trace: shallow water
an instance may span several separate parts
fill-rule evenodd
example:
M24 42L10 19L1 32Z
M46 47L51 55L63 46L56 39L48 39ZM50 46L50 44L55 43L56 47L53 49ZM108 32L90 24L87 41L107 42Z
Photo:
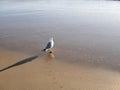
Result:
M10 0L3 0L5 1L0 1L0 47L20 52L34 54L38 53L44 46L46 43L49 37L53 36L55 41L55 57L61 60L73 63L77 63L90 65L98 67L103 67L111 68L117 70L119 70L120 64L120 46L119 48L120 40L120 30L119 32L120 27L119 22L120 24L120 2L115 1L76 1L72 0L70 1L66 0L58 1L50 0L52 1L45 0L39 1L41 0L27 1L29 0L18 1L14 0L8 1Z

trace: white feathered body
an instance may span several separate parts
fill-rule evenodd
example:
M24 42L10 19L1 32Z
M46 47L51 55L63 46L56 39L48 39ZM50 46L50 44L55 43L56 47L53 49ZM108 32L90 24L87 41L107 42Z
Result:
M46 52L52 48L53 48L54 44L53 38L50 38L46 46L43 50L43 51L47 51Z

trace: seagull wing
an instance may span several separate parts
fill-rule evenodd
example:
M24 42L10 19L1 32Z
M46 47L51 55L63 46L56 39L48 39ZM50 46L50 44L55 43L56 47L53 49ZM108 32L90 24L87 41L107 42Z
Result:
M52 48L51 47L51 42L48 42L45 48L46 49Z

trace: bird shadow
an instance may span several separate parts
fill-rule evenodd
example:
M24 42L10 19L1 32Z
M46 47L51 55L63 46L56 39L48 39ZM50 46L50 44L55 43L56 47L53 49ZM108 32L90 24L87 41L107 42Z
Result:
M24 64L32 61L39 57L38 55L34 55L36 56L32 56L24 59L18 62L4 68L0 70L0 72L2 72L11 68Z

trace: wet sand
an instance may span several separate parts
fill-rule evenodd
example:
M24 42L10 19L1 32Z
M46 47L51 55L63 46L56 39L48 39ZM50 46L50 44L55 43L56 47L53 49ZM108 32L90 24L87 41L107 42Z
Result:
M0 73L0 89L3 90L119 90L120 88L120 74L117 72L111 70L107 70L98 68L94 68L81 66L76 66L78 65L64 63L59 60L56 58L51 57L51 55L42 54L38 57L34 59L29 58L34 56L20 53L18 52L2 49L1 48L0 58L1 56L0 63L1 64L0 67L1 69L14 64L18 62L21 62L27 58L28 58L28 61L31 60L30 62L25 62L18 65L12 67L1 72Z

